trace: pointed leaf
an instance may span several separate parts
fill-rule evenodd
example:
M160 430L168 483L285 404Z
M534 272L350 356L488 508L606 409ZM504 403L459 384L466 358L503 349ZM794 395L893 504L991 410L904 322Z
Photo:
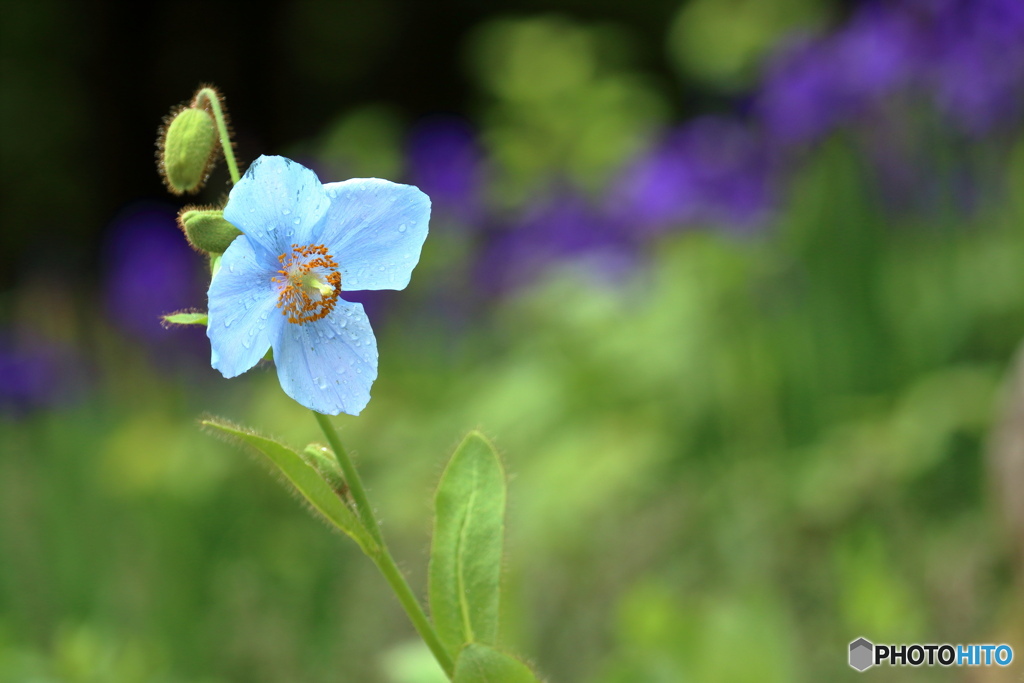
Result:
M271 439L219 420L209 419L201 421L203 425L213 428L259 451L274 465L292 487L310 506L314 512L348 535L368 553L374 548L375 544L354 513L331 488L314 468L307 464L298 453Z
M466 643L494 643L497 637L506 491L505 472L495 449L481 433L471 431L456 450L442 476L435 498L435 522L429 570L429 600L434 623L441 640L454 656Z
M456 660L453 683L539 683L539 680L529 667L517 659L485 645L470 644L463 649Z

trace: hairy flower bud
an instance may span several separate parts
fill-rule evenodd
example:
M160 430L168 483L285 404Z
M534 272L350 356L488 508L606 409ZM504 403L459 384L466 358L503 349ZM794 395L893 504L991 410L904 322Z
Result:
M348 486L336 456L332 450L326 446L316 443L311 443L299 454L305 463L317 471L329 486L340 496L345 496L348 491Z
M219 145L215 121L206 109L192 106L181 109L171 116L162 130L158 143L158 167L169 190L175 194L195 193L203 186L215 161L219 149Z
M178 218L179 227L183 230L190 244L198 250L213 253L223 253L231 243L241 232L233 225L223 218L223 211L219 210L196 207L186 207L179 213Z

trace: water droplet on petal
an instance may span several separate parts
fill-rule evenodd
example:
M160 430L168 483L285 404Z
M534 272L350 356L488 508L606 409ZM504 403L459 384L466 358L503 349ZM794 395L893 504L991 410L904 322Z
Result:
M284 215L288 215L292 212L288 209L282 209L282 214Z
M406 232L407 228L406 224L401 224L398 229L399 232L402 233Z
M301 221L299 220L301 219L297 218L292 222L296 225L299 225Z
M313 379L317 384L320 389L326 389L327 385L326 380L322 377L317 377Z
M250 208L250 213L254 213L256 212L256 208L254 207L252 208Z

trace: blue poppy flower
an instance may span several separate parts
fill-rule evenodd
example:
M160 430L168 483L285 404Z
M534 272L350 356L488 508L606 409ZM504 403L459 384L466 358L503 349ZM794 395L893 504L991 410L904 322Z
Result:
M417 188L374 178L322 184L314 172L284 157L260 156L231 191L223 216L243 232L227 249L209 287L209 321L207 333L211 343L211 365L229 379L249 370L272 348L282 389L300 404L324 414L358 414L368 404L370 387L378 374L376 340L362 306L342 299L345 290L403 289L408 283L428 231L430 199Z

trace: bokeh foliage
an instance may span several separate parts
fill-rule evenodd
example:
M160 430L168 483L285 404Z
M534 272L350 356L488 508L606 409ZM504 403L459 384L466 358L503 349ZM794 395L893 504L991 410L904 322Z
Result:
M732 94L756 81L758 60L792 28L843 22L843 6L793 1L771 21L744 14L735 31L765 31L696 60L679 41L723 20L711 3L694 1L662 13L666 72L643 67L645 49L624 20L584 22L571 15L479 16L460 39L476 156L469 154L481 214L465 214L436 201L432 232L409 290L366 302L380 341L380 377L363 416L338 420L344 440L357 455L395 554L425 596L431 497L446 456L464 432L477 427L495 439L510 475L501 641L554 681L643 682L854 680L845 659L847 643L861 635L877 642L1008 642L1024 654L1024 567L1008 506L990 482L1001 454L990 441L1015 351L1024 335L1023 143L1019 119L979 137L948 131L929 107L894 101L911 148L910 181L891 189L856 119L769 168L776 198L769 221L739 228L703 220L595 249L541 250L496 288L479 271L521 260L522 249L488 251L488 240L529 233L515 218L535 201L565 194L591 209L583 228L596 224L620 173L686 109L677 90L700 94L702 115L730 106ZM0 681L66 682L347 680L430 683L438 674L385 587L353 546L310 517L260 466L197 428L197 416L209 412L254 425L298 448L319 438L311 416L280 393L273 371L257 370L228 383L208 369L203 332L183 329L140 335L109 310L136 304L110 294L148 285L135 271L119 279L100 271L108 299L63 297L32 271L5 293L7 336L35 335L64 348L79 369L46 376L51 391L27 404L5 397L0 440ZM383 96L339 106L313 130L292 129L282 150L336 173L416 179L405 141L418 117ZM335 74L316 56L331 45L321 31L304 44L296 27L316 25L315 3L300 3L281 32L295 42L294 68L307 80L327 85L357 78L349 64ZM878 680L962 680L957 670L880 671ZM192 300L173 305L202 307L202 265L196 256ZM227 97L245 149L247 110ZM387 36L396 21L383 9L368 23Z

